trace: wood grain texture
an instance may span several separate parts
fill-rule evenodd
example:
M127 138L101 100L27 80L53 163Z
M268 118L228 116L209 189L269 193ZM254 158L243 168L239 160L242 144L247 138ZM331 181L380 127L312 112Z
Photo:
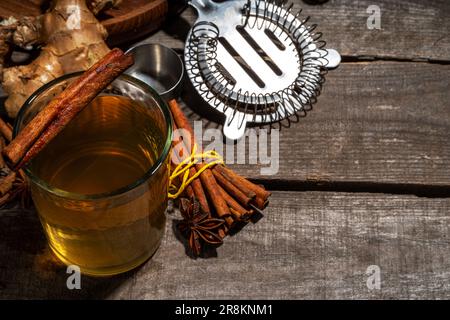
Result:
M0 298L47 298L172 299L216 298L231 299L283 299L324 298L333 299L350 298L354 299L379 298L450 298L450 244L448 239L450 220L450 200L419 198L414 196L353 193L299 192L274 192L270 205L259 222L246 226L243 231L228 239L217 251L217 257L193 260L184 254L184 246L175 238L172 223L180 217L178 211L170 212L164 240L154 257L138 270L116 277L104 279L82 277L82 289L70 291L65 286L67 275L64 268L55 264L47 249L42 232L33 212L1 211L0 219ZM371 265L378 265L381 270L381 290L368 291L366 269Z
M443 0L424 1L420 0L402 1L380 0L362 0L358 1L348 0L331 0L321 5L309 5L300 0L293 0L295 10L303 9L302 17L311 16L310 23L318 23L318 31L323 32L323 37L328 43L327 47L337 49L344 57L395 59L409 59L450 61L450 37L448 33L450 29L450 2ZM152 41L166 43L177 49L183 50L187 32L197 18L196 12L191 7L182 13L181 20L168 22L166 27L153 36ZM379 5L381 12L381 30L368 30L367 25L367 20L370 15L366 9L372 5Z
M376 62L362 62L358 63L344 63L338 69L329 72L318 102L307 115L291 122L283 121L290 128L282 127L279 136L279 169L275 176L261 175L261 167L269 166L249 164L250 158L254 161L260 163L255 153L248 157L249 147L246 148L247 158L245 165L234 165L233 168L250 177L272 181L315 181L323 183L332 182L361 182L450 186L450 174L448 167L450 160L450 143L448 137L450 130L450 91L450 66L424 63ZM194 98L196 94L187 89L183 98L194 113L188 108L184 109L194 120L207 117L221 124L222 118L212 116L210 107ZM205 127L222 127L213 122L203 121ZM213 140L205 139L204 145L208 145Z
M41 8L45 5L45 0L28 0L18 1L2 0L0 4L0 18L7 18L13 16L17 18L23 16L37 16L42 12Z

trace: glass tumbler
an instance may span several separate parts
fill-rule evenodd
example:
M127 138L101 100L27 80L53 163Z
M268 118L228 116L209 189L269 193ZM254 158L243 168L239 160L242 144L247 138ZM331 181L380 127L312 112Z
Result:
M144 83L128 75L121 75L97 97L24 168L30 183L32 197L51 249L64 264L78 266L84 274L98 276L113 275L131 270L149 259L158 248L164 233L166 218L169 156L172 138L171 116L167 106L154 90ZM13 134L17 135L28 122L72 81L82 73L74 73L54 80L37 90L24 104L15 122Z

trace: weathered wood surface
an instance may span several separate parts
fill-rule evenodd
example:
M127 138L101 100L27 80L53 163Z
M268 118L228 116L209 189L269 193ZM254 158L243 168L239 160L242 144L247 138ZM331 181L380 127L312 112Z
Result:
M450 66L425 63L387 62L359 62L342 64L339 68L328 73L322 92L312 110L306 116L290 123L290 128L282 128L279 134L279 148L280 160L278 173L272 176L262 175L259 169L268 165L257 166L249 164L237 166L239 171L252 177L269 181L278 180L288 180L292 182L316 181L321 183L334 182L382 183L450 186L450 172L448 168L450 161L450 141L448 137L450 130ZM204 117L211 118L210 107L199 101L187 103ZM184 100L189 101L194 94L189 91L185 93ZM209 127L218 127L215 122L205 123ZM199 114L191 114L192 119L200 119ZM220 123L221 119L212 118Z
M105 298L109 299L218 298L272 298L276 299L325 298L403 298L450 299L450 244L448 240L450 220L449 176L450 152L448 137L450 127L449 82L450 74L449 1L439 1L335 1L331 0L322 6L313 6L295 0L296 8L303 7L305 14L311 15L331 47L338 49L346 58L341 66L328 74L323 92L313 110L280 133L280 166L277 176L264 176L260 174L261 165L235 165L238 171L264 182L274 192L264 218L227 240L217 251L217 257L193 260L185 254L183 245L173 232L173 221L180 217L176 210L169 213L169 221L162 246L151 260L138 270L117 277L105 279L82 278L82 291L69 291L65 284L68 275L49 253L40 225L34 212L0 209L0 298ZM145 41L159 42L180 50L195 16L190 8L182 14L183 19L168 21L164 29ZM193 93L186 89L182 100L196 112L189 111L192 120L202 118L205 127L220 127L214 120L219 120L193 98ZM382 16L382 31L366 29L367 6L380 4ZM368 290L366 270L371 264L381 267L381 290ZM297 190L319 189L314 184L327 185L338 192L301 192ZM397 60L393 61L356 62L352 59L363 57ZM417 197L408 193L432 193L434 189L442 198ZM412 59L439 60L441 64L407 61ZM367 188L380 193L360 193Z
M323 38L327 41L328 47L337 49L344 57L395 59L411 59L441 61L450 61L450 37L448 33L450 29L450 2L445 0L424 1L420 0L403 1L381 0L331 0L321 5L310 5L301 0L294 0L294 10L304 9L302 17L311 16L310 22L318 24L318 30L324 34ZM181 50L184 46L184 42L188 31L197 18L195 10L190 8L182 13L182 19L169 21L164 29L158 32L150 41L166 43L173 47ZM368 30L367 25L367 20L371 13L367 13L368 6L378 5L381 11L381 30Z
M333 298L450 298L450 245L448 237L450 230L450 200L421 198L413 196L358 193L294 192L275 192L271 204L260 221L246 226L243 231L229 238L217 251L217 257L194 260L185 255L183 244L176 239L172 224L180 217L177 211L169 213L169 219L163 243L153 258L137 271L107 279L81 278L82 290L67 290L65 268L56 266L48 252L39 224L34 214L25 212L19 214L6 211L0 212L0 297L5 298L107 298L111 299L218 298L230 299L253 298L269 299ZM369 290L366 285L367 279L366 270L372 264L381 268L381 290Z

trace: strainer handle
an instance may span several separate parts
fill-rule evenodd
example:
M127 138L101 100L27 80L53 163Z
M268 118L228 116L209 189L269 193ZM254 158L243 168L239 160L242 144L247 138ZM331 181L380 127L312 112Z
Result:
M218 6L219 5L211 0L191 0L187 3L192 6L198 11L199 15L205 14L209 14L208 13L216 10Z
M245 118L243 119L242 119L243 114L237 113L233 115L233 112L226 114L226 119L223 126L223 132L225 136L226 137L231 140L237 140L244 136L247 122Z
M333 49L326 49L328 53L326 57L327 61L327 64L324 66L328 69L333 69L338 67L341 61L341 56L338 51L337 51Z

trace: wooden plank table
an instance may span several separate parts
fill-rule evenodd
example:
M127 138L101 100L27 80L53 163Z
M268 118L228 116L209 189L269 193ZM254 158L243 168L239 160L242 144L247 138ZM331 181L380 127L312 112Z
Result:
M260 182L273 191L270 204L261 220L229 238L218 248L216 257L193 260L185 254L184 247L174 234L174 225L180 217L178 210L168 209L169 220L162 245L151 260L135 271L107 279L82 277L82 290L68 290L66 269L57 262L49 252L35 212L12 209L0 210L0 298L71 298L144 299L185 298L342 299L416 298L437 299L450 298L450 142L450 35L450 3L444 0L418 1L331 0L322 5L308 5L299 0L293 3L317 23L329 45L343 54L343 65L328 74L323 92L313 110L281 130L279 148L280 158L278 175L262 176L259 165L234 165L235 170ZM195 19L194 10L186 9L178 20L169 20L163 29L144 41L163 43L181 51L186 34ZM221 127L202 107L191 103L192 93L184 91L182 103L193 120L202 119L205 127ZM373 3L381 7L381 30L367 30L367 9ZM367 285L367 267L377 265L381 272L381 288L370 290Z

